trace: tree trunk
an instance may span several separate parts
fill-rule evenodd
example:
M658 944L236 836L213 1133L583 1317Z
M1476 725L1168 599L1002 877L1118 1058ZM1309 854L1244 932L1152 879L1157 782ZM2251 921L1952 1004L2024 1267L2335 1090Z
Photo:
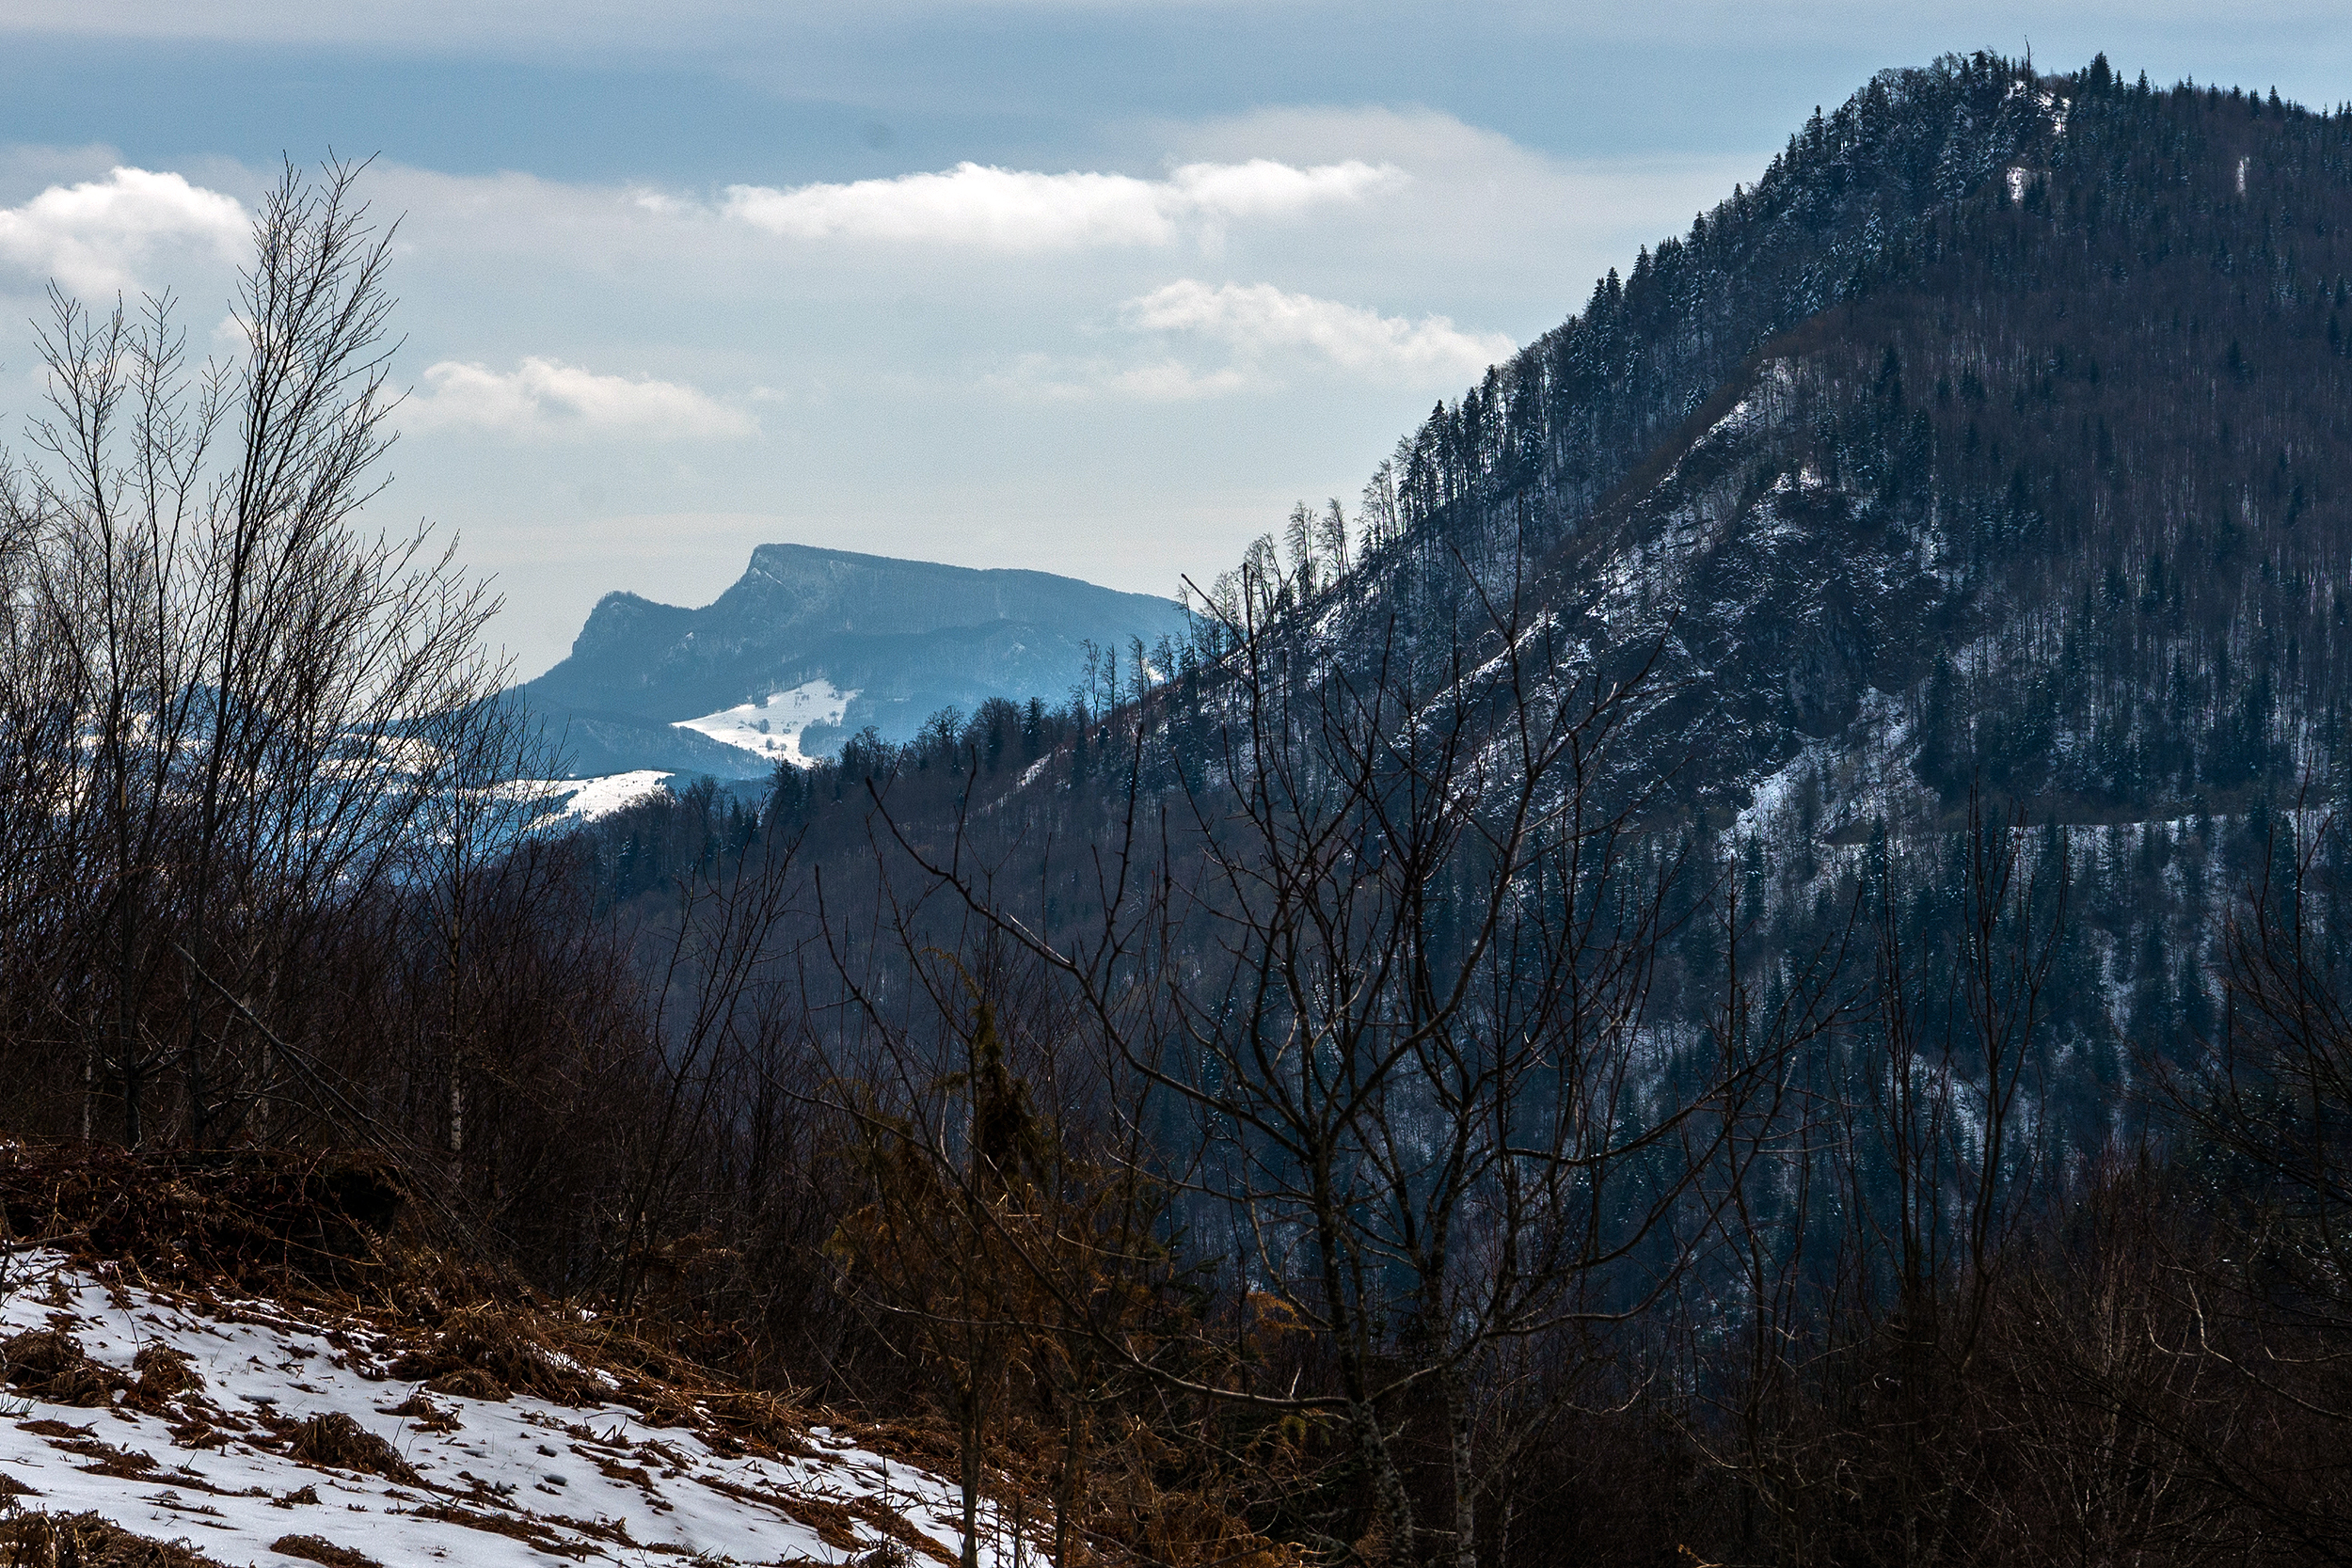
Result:
M1071 1409L1066 1427L1062 1471L1057 1490L1053 1568L1070 1568L1070 1553L1076 1510L1083 1477L1081 1465L1085 1444L1084 1417L1074 1391L1069 1395Z
M1369 1400L1351 1390L1348 1399L1349 1419L1359 1452L1369 1468L1379 1516L1388 1536L1388 1562L1400 1568L1414 1562L1414 1528L1410 1500L1385 1437L1376 1411ZM1346 1381L1359 1389L1362 1384L1359 1367ZM1343 1359L1351 1364L1356 1360L1351 1354Z
M1328 1325L1339 1350L1343 1388L1352 1436L1359 1456L1368 1468L1379 1514L1388 1531L1390 1561L1409 1564L1414 1560L1415 1541L1410 1500L1395 1465L1370 1396L1363 1348L1358 1343L1357 1318L1348 1297L1337 1200L1327 1176L1319 1175L1314 1192L1322 1281Z
M968 1374L959 1393L959 1421L961 1444L961 1539L959 1568L977 1568L977 1517L981 1465L980 1444L980 1400L977 1378Z
M1458 1364L1446 1370L1441 1377L1449 1425L1449 1451L1454 1507L1454 1543L1452 1560L1455 1568L1476 1568L1475 1526L1476 1480L1473 1467L1471 1409L1467 1377Z

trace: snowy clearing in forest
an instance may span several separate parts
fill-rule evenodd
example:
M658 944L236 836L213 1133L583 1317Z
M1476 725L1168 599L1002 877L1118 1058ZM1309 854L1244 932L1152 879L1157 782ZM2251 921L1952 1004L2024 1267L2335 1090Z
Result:
M860 694L856 689L840 689L821 677L770 695L757 703L746 704L698 718L676 721L675 727L691 730L722 743L747 751L770 762L788 761L803 768L818 760L803 752L800 738L812 724L840 725L850 703Z
M601 818L666 793L671 773L656 769L644 769L576 780L518 780L499 787L514 798L538 803L546 810L539 822L566 825Z

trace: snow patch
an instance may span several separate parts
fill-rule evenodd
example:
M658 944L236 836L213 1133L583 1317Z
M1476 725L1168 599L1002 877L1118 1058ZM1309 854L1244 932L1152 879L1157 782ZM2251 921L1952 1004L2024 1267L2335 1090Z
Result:
M941 1560L955 1561L961 1543L958 1486L816 1426L799 1451L765 1456L728 1443L708 1447L691 1427L660 1427L625 1404L568 1407L524 1396L498 1402L424 1394L442 1418L408 1419L391 1412L419 1392L386 1371L404 1345L366 1320L306 1314L277 1303L182 1298L129 1285L110 1265L80 1266L51 1251L5 1259L11 1291L0 1306L0 1340L31 1331L63 1331L115 1381L135 1382L141 1352L179 1352L201 1382L136 1412L115 1396L93 1409L19 1396L0 1401L0 1472L20 1507L61 1514L91 1511L141 1536L183 1540L221 1562L284 1562L270 1544L287 1535L313 1535L389 1564L448 1562L492 1568L545 1568L550 1559L616 1562L850 1562L923 1539ZM391 1447L414 1480L305 1464L286 1451L302 1422L339 1413ZM978 1560L993 1568L1041 1556L993 1507L984 1507Z
M746 704L698 718L676 721L675 725L755 754L769 763L787 762L805 768L817 760L804 752L799 742L808 727L815 724L839 724L858 690L838 689L821 677L770 695L757 703Z
M542 804L546 813L541 821L584 822L601 818L667 793L668 771L643 769L580 780L517 780L499 787L509 798Z

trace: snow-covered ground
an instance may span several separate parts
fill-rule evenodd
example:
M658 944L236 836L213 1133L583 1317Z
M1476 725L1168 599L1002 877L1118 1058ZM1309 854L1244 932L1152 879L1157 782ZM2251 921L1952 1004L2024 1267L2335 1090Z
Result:
M617 774L573 780L516 780L499 787L513 798L543 804L547 815L539 820L551 824L594 820L644 801L666 791L669 772L643 769Z
M693 730L722 743L744 749L770 762L789 761L804 767L816 760L801 750L801 737L811 724L840 724L849 704L859 694L855 689L842 690L821 678L771 695L758 703L743 705L699 718L677 721L676 727Z
M770 1458L690 1425L661 1425L619 1402L573 1407L522 1396L495 1401L433 1393L392 1376L389 1365L417 1344L363 1320L303 1314L276 1302L179 1296L127 1284L109 1265L83 1266L38 1250L7 1259L0 1337L14 1364L59 1351L49 1331L69 1336L87 1360L67 1376L0 1390L0 1498L58 1515L91 1511L143 1537L182 1540L222 1563L282 1566L300 1560L301 1536L387 1564L544 1565L550 1558L636 1564L920 1562L956 1560L960 1495L951 1482L865 1449L819 1425ZM368 1470L302 1462L303 1424L341 1414L383 1443ZM980 1560L993 1567L1016 1556L992 1511L984 1513Z
M579 785L560 805L561 814L582 820L592 820L635 805L665 791L668 774L659 770L636 770L579 781L566 781Z

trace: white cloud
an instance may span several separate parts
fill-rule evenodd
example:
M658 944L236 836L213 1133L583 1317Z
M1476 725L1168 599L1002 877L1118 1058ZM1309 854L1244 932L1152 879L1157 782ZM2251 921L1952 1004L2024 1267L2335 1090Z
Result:
M1435 396L1458 393L1488 356L1484 348L1422 372L1349 370L1293 322L1259 321L1219 284L1256 285L1404 321L1349 337L1312 310L1327 341L1392 349L1436 313L1466 336L1497 331L1524 341L1580 306L1589 280L1757 171L1763 158L1563 161L1431 111L1354 108L1263 110L1227 120L1131 124L1111 150L987 158L1009 168L1126 170L1154 196L1169 242L1024 252L945 245L792 241L723 214L725 154L653 182L447 172L379 161L364 186L378 215L404 214L393 279L415 397L395 417L432 446L402 459L389 503L461 533L469 560L518 584L499 629L533 673L563 654L591 604L614 586L700 604L732 581L754 545L785 538L912 557L1059 570L1134 589L1164 589L1178 570L1215 572L1302 494L1346 494ZM38 150L0 167L0 210L135 161L111 149ZM181 247L137 268L142 283L179 282L190 303L192 337L219 318L219 263ZM1355 198L1284 209L1311 171L1350 163L1408 175ZM20 408L38 399L23 309L0 313L0 358ZM274 168L175 163L192 184L252 200ZM1200 279L1209 303L1171 301L1121 312L1179 278ZM1194 247L1217 223L1228 230L1216 262ZM0 294L22 292L0 256Z
M692 387L660 380L602 374L549 358L530 356L511 372L495 372L481 364L443 360L423 372L430 392L411 399L403 406L402 422L407 429L461 428L521 436L621 435L658 439L734 438L756 434L757 424L748 414L722 404Z
M250 234L249 215L233 197L195 185L180 174L117 166L104 179L49 187L21 205L0 210L0 261L39 280L54 279L69 292L86 294L111 293L135 287L138 269L162 250L186 246L208 250L231 262L243 255Z
M1400 382L1454 382L1476 379L1487 366L1509 356L1517 346L1503 334L1465 332L1441 314L1414 321L1302 293L1286 293L1269 284L1212 286L1184 278L1126 302L1121 312L1128 325L1140 330L1193 332L1225 342L1250 356L1271 350L1304 350L1317 355L1342 370L1372 379Z
M816 183L785 190L745 184L727 187L725 215L782 236L809 240L839 238L1029 251L1092 245L1157 245L1174 242L1189 226L1213 233L1226 220L1286 215L1321 204L1353 202L1404 182L1401 169L1355 160L1304 167L1255 157L1241 164L1185 164L1159 182L1096 172L1048 174L962 163L951 170L844 183Z
M984 384L1016 395L1060 400L1108 398L1161 403L1197 402L1235 393L1279 390L1282 381L1272 363L1284 356L1310 356L1359 381L1393 386L1451 388L1480 378L1486 367L1511 355L1517 346L1506 334L1465 332L1445 316L1389 317L1370 309L1262 284L1212 286L1195 279L1182 279L1123 302L1120 323L1134 332L1191 335L1231 349L1233 362L1206 369L1175 356L1122 364L1109 359L1062 360L1040 354L1024 355L1009 372L984 377Z

